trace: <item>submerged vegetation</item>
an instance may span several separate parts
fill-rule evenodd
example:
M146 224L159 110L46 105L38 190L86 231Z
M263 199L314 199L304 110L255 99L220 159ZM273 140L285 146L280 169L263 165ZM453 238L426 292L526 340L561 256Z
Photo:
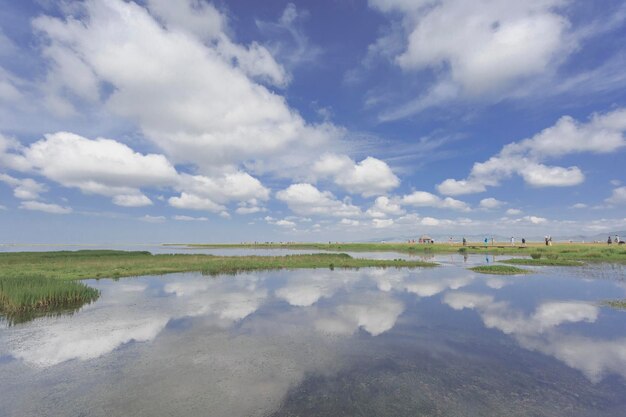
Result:
M509 275L524 274L532 273L532 271L527 270L511 266L503 265L483 265L470 268L469 269L475 272L483 273L488 274L505 275Z
M214 248L219 249L238 248L261 249L299 249L352 252L372 252L385 251L407 253L454 253L504 255L526 255L536 259L561 259L596 262L626 263L626 245L609 245L597 243L556 243L551 246L546 246L542 243L528 243L523 246L512 246L508 243L485 244L468 242L466 246L456 243L452 244L444 243L427 244L411 243L338 243L253 243L231 244L195 244L173 245L194 248Z
M530 258L532 259L524 258L515 258L499 261L498 262L509 264L518 265L541 266L581 266L585 264L580 261L569 259L550 259Z
M223 256L180 254L162 255L153 255L148 252L136 252L101 250L84 250L76 251L0 253L0 313L6 316L37 311L42 312L82 305L98 298L99 292L76 280L95 278L114 278L145 275L154 275L181 272L198 271L210 275L225 274L256 270L316 268L405 267L431 267L437 264L420 261L357 259L342 253L277 256Z
M603 302L602 305L603 305L617 309L624 310L626 310L626 299L621 299L623 300L608 300Z

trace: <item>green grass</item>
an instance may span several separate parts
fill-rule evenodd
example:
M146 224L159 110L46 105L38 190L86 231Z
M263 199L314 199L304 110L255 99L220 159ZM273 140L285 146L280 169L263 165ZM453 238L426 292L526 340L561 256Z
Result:
M4 277L0 279L0 314L6 316L11 324L27 321L40 315L60 310L72 312L86 304L96 300L99 296L99 291L82 283L74 281L64 281L33 275L27 276Z
M83 250L79 251L0 253L0 313L6 315L36 311L47 311L92 301L98 297L98 291L85 285L76 280L95 278L115 278L144 275L155 275L179 272L198 271L208 275L227 274L256 270L316 268L405 267L432 267L438 264L418 261L358 259L342 253L295 255L270 257L262 256L218 256L185 254L153 255L148 252L102 251Z
M626 310L626 299L622 299L624 300L608 300L603 302L602 305L603 305L617 309L624 310Z
M554 258L593 262L626 263L626 245L621 245L561 243L556 243L551 246L546 246L541 243L530 243L525 246L512 246L508 243L501 243L497 242L493 245L486 246L480 242L469 242L465 247L460 244L437 243L433 244L382 243L267 243L245 244L187 244L181 245L192 248L211 248L224 249L233 248L268 249L301 249L350 252L387 251L406 253L457 253L461 250L465 253L471 254L516 255L527 255L539 258Z
M504 265L482 265L474 267L468 269L473 270L471 271L487 274L506 275L525 274L532 273L532 271L527 270L515 267Z
M585 264L580 261L568 259L542 259L514 258L510 259L499 261L498 262L509 264L518 265L541 266L581 266Z

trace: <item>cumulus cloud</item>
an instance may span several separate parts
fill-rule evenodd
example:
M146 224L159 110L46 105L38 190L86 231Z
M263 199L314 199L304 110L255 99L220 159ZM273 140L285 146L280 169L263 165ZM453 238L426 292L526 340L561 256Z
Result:
M470 207L465 202L451 198L452 197L441 198L431 193L423 191L416 191L412 193L404 196L400 200L403 205L409 205L415 207L430 207L443 208L461 211L471 211Z
M151 205L153 204L151 200L146 196L142 194L135 194L131 195L118 195L113 198L113 203L120 206L127 207L141 207Z
M263 219L269 224L276 225L290 229L294 229L296 227L296 223L293 221L286 219L276 219L270 216L267 216Z
M216 203L212 200L183 192L179 197L171 197L168 201L171 206L182 209L198 210L216 213L225 212L226 207Z
M569 22L555 7L562 4L562 0L534 0L512 4L505 0L482 0L472 3L461 0L436 0L416 1L394 0L370 0L370 5L383 12L402 15L404 32L404 49L394 57L395 63L407 72L429 70L435 74L435 81L428 92L415 100L387 114L386 118L401 118L431 106L461 97L473 98L506 94L507 88L518 82L549 73L576 47L574 37L568 36Z
M5 136L0 133L0 166L6 169L10 169L22 171L28 169L28 164L20 153L23 147L16 139Z
M48 15L34 19L33 26L46 42L44 53L52 49L61 50L80 61L92 71L99 83L113 86L112 93L102 99L110 111L137 123L146 138L154 142L176 163L193 163L205 174L245 163L253 165L258 162L266 169L281 170L266 160L277 154L283 157L285 153L310 152L338 136L339 129L329 124L310 125L279 96L253 79L262 79L278 85L286 82L284 72L265 48L257 44L246 46L233 43L227 35L223 17L210 5L202 5L198 10L188 2L179 2L149 1L148 6L160 19L160 23L143 7L136 3L115 0L106 2L92 1L82 3L74 18L63 20ZM64 72L64 67L57 63L56 55L49 55L54 72ZM297 158L284 158L294 164L298 164Z
M22 153L30 168L41 175L66 187L75 187L88 194L96 194L114 197L115 204L128 206L149 205L149 200L139 192L139 187L157 187L175 184L177 176L176 170L163 155L151 154L144 155L134 151L126 145L111 139L99 138L92 140L69 132L59 132L46 135L44 139L38 141L23 149Z
M495 209L500 207L505 203L494 198L485 198L480 201L479 205L481 208L488 209Z
M393 219L381 219L375 218L373 219L372 220L372 225L376 228L386 228L391 226L395 223Z
M30 178L18 179L6 174L0 174L0 181L5 183L12 187L16 198L24 200L34 200L39 199L41 193L46 192L48 188L43 184L36 181Z
M356 163L346 155L324 154L313 166L313 172L322 178L327 177L331 177L335 183L350 192L361 194L364 196L372 196L378 194L382 194L396 187L401 183L399 179L385 162L372 157L368 157L360 162Z
M335 216L338 217L357 217L362 214L361 210L347 201L343 201L337 200L333 194L327 191L322 192L312 185L305 183L291 184L289 187L276 193L276 198L285 203L294 213L305 216L310 215Z
M534 136L518 142L513 142L503 147L499 153L486 161L474 164L467 179L458 180L448 178L437 186L438 191L447 195L460 195L485 191L488 186L497 186L504 180L515 174L521 176L527 184L537 187L578 185L584 181L585 177L579 167L546 166L542 162L548 159L579 153L609 153L614 152L626 146L626 109L619 109L605 114L594 114L587 123L581 123L568 116L561 117L554 126L547 128Z
M512 209L507 209L506 214L509 215L518 215L522 213L522 210L518 209L510 208Z
M198 197L209 198L213 201L223 204L232 201L250 201L256 204L260 201L268 200L270 194L270 190L263 186L259 180L244 172L239 171L210 177L199 175L193 175L183 174L180 178L178 187L187 193Z
M26 210L46 212L52 214L68 214L72 212L72 208L68 207L64 207L56 204L51 203L47 203L36 201L23 201L19 207Z
M546 218L535 216L525 216L514 221L519 222L524 222L534 224L542 224L547 223L548 220Z
M608 203L617 205L626 204L626 186L622 186L614 189L611 196L605 200Z
M390 200L387 196L381 196L377 197L374 203L371 208L367 210L366 214L371 217L376 218L383 218L392 215L401 215L405 214L405 211L398 202Z

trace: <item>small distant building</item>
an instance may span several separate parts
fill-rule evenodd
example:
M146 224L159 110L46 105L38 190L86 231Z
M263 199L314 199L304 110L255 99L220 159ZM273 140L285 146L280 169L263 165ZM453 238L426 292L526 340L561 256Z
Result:
M418 242L421 243L425 243L429 244L433 243L433 239L429 236L427 235L423 235L419 238Z

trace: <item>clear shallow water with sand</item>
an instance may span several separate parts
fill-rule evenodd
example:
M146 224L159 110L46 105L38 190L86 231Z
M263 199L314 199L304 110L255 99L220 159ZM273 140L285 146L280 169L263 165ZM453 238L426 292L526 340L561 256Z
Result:
M463 267L494 261L483 256L437 255L432 259L443 264L440 268L411 270L388 269L271 271L212 277L194 273L109 280L85 281L103 292L99 300L72 315L42 318L16 326L0 325L0 416L329 416L350 415L373 416L626 416L626 312L600 306L601 299L626 298L626 272L623 266L597 265L580 268L535 268L539 273L525 276L495 276L475 274Z

